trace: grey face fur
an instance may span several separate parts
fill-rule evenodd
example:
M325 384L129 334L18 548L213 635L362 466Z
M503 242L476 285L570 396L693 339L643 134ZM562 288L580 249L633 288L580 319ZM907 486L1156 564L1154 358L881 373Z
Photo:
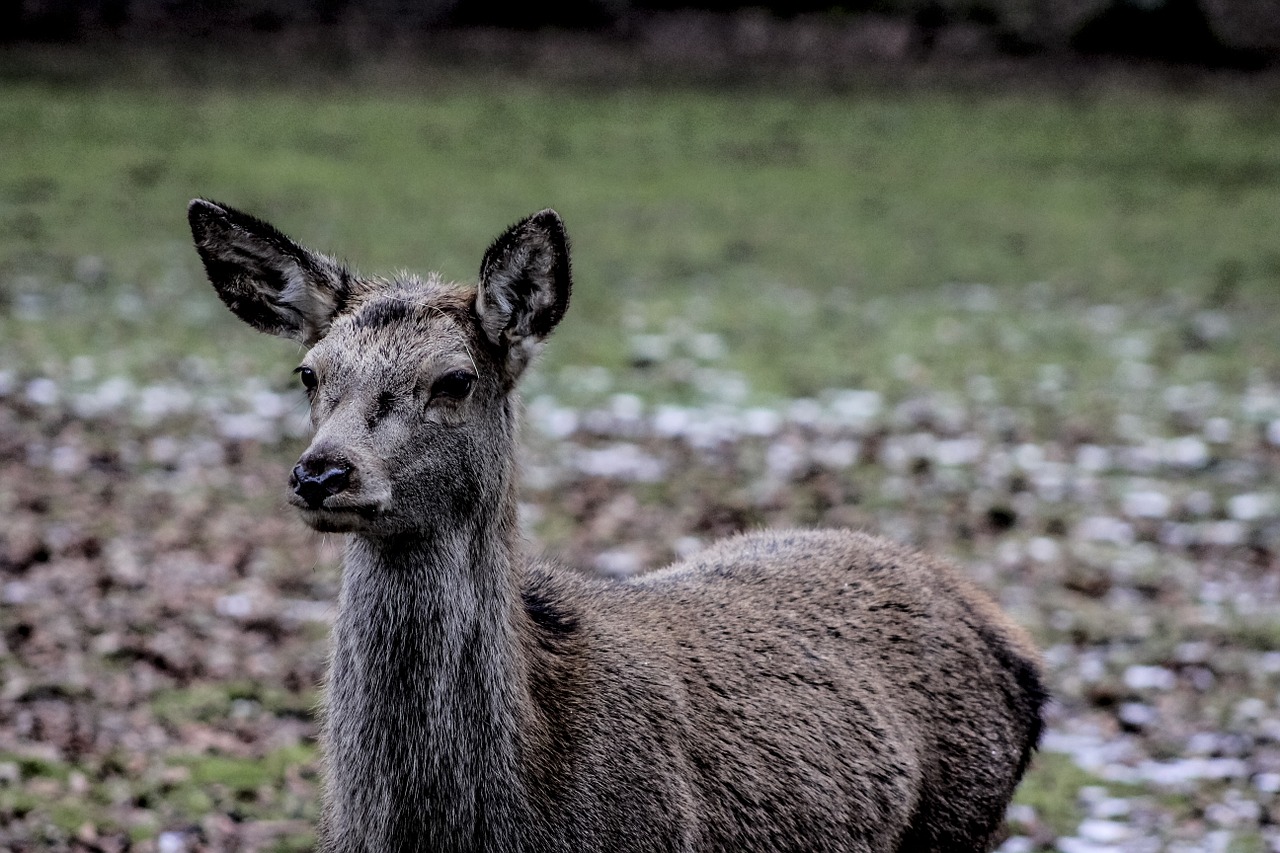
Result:
M250 216L201 199L188 210L197 248L220 298L249 325L310 347L298 370L310 396L316 435L290 476L290 500L318 530L349 532L321 733L328 775L318 843L327 853L606 853L974 853L989 850L1040 734L1044 693L1037 654L1024 634L949 565L877 538L847 531L768 531L736 537L666 570L621 583L598 582L521 557L516 514L516 381L569 304L569 251L559 216L544 210L508 229L488 249L475 287L446 285L436 277L361 278Z

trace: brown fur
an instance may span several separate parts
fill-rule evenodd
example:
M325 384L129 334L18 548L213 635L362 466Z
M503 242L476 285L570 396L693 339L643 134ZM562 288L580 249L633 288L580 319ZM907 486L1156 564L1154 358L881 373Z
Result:
M309 386L316 434L294 473L290 499L316 529L351 532L336 623L324 731L329 780L320 837L327 851L851 851L987 851L1039 736L1044 699L1037 655L1025 635L949 565L877 538L847 531L771 531L738 536L668 569L623 583L594 581L521 557L516 525L516 380L567 307L570 288L567 242L558 215L545 210L506 231L486 252L478 288L449 286L437 278L361 279L254 218L211 202L194 201L189 214L196 243L220 297L247 323L313 347L300 367Z

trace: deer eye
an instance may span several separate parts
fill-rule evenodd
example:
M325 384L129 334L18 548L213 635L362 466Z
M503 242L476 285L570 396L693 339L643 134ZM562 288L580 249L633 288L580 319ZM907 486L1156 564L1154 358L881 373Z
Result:
M431 386L430 399L443 398L453 400L462 400L471 392L476 376L468 371L460 370L447 373L437 379Z
M300 366L293 371L299 375L301 381L305 389L309 392L315 389L318 384L318 379L315 373L311 368L304 366Z

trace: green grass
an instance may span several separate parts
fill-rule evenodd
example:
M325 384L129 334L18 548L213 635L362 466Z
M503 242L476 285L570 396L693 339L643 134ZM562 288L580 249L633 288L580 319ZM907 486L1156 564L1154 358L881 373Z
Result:
M179 759L175 762L192 770L190 782L198 789L213 785L222 786L234 794L252 793L262 786L279 784L288 767L313 763L316 758L314 748L299 746L276 750L261 758L240 758L210 755Z
M245 820L288 818L313 822L317 803L286 792L289 773L300 773L314 780L318 758L313 745L278 748L260 757L244 758L213 754L170 756L168 766L182 771L178 777L164 781L151 776L130 778L131 797L155 813L145 812L126 828L135 842L153 837L159 828L154 822L156 818L171 826L189 825L213 811L229 813ZM0 753L0 760L16 763L24 787L0 787L0 815L39 815L61 838L73 835L86 823L111 832L117 828L110 807L118 799L121 780L112 767L89 768L84 792L69 791L67 781L74 768L62 763ZM312 842L309 833L281 838L274 849L310 849ZM42 793L34 793L28 788L32 783L44 786Z
M985 92L921 86L829 92L816 89L569 86L496 72L470 79L416 69L402 83L326 77L324 86L308 87L295 74L249 86L145 78L79 84L30 73L0 80L0 299L10 307L0 325L5 359L33 370L89 350L119 369L171 375L175 361L193 352L234 373L289 368L297 348L264 343L234 324L203 284L182 214L188 198L204 194L258 213L306 243L351 259L364 270L439 269L452 278L471 279L488 240L517 217L548 204L560 209L576 242L574 307L551 352L548 366L626 363L625 328L660 328L673 317L726 337L729 366L744 370L764 393L798 394L831 385L885 386L892 358L906 352L945 382L982 370L1023 383L1045 362L1068 363L1088 372L1093 343L1063 328L1063 318L1096 302L1222 306L1246 320L1229 362L1276 367L1274 335L1280 308L1280 128L1275 93L1209 87L1191 92L1099 86L1080 94L1010 86ZM1033 319L1044 327L1022 354L971 333L962 345L938 339L937 320L956 313L949 282L989 282L998 300L997 326ZM1032 282L1046 282L1043 299L1023 298Z
M1039 752L1014 796L1013 803L1034 808L1037 818L1051 829L1056 836L1071 836L1087 814L1079 799L1078 792L1084 787L1102 787L1112 796L1134 795L1138 790L1130 786L1110 783L1078 767L1071 758L1060 753Z
M249 681L232 682L199 684L184 688L175 688L159 692L152 700L152 711L160 721L173 725L187 721L222 722L231 717L236 701L246 701L270 714L300 718L312 718L318 700L313 693L292 693L282 689Z

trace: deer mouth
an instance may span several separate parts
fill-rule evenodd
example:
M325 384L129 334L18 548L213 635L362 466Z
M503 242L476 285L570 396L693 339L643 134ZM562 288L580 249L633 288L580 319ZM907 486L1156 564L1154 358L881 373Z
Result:
M348 532L362 529L379 518L384 509L382 503L375 503L313 507L308 506L303 501L290 500L300 511L304 521L314 529L320 532Z

